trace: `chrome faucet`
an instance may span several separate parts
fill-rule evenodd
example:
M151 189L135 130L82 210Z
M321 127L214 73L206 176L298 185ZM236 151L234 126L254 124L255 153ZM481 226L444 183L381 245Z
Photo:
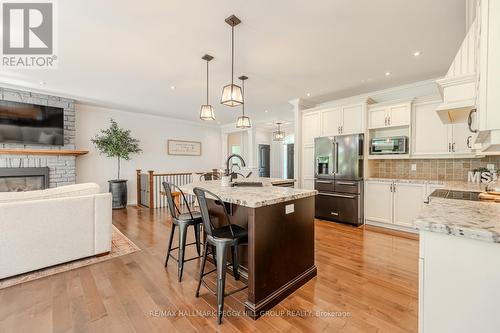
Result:
M232 154L230 155L229 155L226 161L226 168L225 172L226 176L231 176L231 180L237 177L237 173L233 172L233 166L234 165L230 166L230 162L232 158L236 157L237 158L241 161L241 166L245 168L246 164L244 160L240 155L236 154Z

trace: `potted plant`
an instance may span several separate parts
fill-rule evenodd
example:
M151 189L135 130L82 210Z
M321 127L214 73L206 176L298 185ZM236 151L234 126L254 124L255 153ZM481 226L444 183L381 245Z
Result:
M117 179L109 180L109 190L112 194L113 209L125 208L127 204L127 179L120 179L120 163L122 159L127 160L131 160L131 154L138 153L142 151L139 147L139 141L130 136L130 130L126 130L119 127L116 121L110 119L111 124L109 128L101 131L101 135L96 135L91 141L101 153L105 154L109 157L117 157Z

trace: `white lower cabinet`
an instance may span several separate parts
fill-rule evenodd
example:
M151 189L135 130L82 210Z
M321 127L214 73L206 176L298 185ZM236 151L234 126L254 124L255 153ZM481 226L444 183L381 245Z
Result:
M418 215L424 204L427 194L426 183L419 184L393 181L395 182L384 181L369 180L365 182L365 220L368 224L372 222L380 223L414 229L413 221Z
M394 210L393 223L399 225L413 227L413 221L418 215L423 207L426 193L425 184L401 183L395 183L393 188L394 206Z
M443 233L421 230L420 235L419 284L419 333L439 333L443 332L464 333L476 332L487 333L499 333L500 283L500 244L487 241L455 236Z
M365 196L365 219L377 222L388 223L392 223L392 193L391 189L392 183L387 182L367 181L365 183Z

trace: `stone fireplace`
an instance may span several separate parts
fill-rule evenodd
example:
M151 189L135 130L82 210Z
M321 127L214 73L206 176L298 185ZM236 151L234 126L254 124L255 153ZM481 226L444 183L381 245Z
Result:
M0 170L15 169L26 169L18 172L29 172L30 170L41 169L48 170L48 176L45 181L45 186L51 188L65 185L74 184L76 180L76 157L57 153L44 155L36 154L37 155L18 153L20 154L4 154L0 155ZM60 107L64 109L64 146L27 145L7 143L0 143L0 149L35 150L41 149L54 151L61 150L75 150L75 102L74 100L48 95L0 87L0 100L2 100ZM35 179L31 178L24 181L26 187L41 186L38 179L38 183L34 184ZM22 180L17 179L18 183L22 187ZM8 181L13 181L12 177Z
M38 190L46 189L49 185L49 167L40 167L38 168L0 168L0 192L14 192Z

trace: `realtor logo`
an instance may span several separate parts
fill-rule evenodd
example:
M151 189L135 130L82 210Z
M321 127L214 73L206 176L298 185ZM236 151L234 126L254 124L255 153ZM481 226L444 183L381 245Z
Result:
M57 58L54 54L54 1L32 2L20 2L13 0L9 1L2 1L2 67L27 68L55 68Z

